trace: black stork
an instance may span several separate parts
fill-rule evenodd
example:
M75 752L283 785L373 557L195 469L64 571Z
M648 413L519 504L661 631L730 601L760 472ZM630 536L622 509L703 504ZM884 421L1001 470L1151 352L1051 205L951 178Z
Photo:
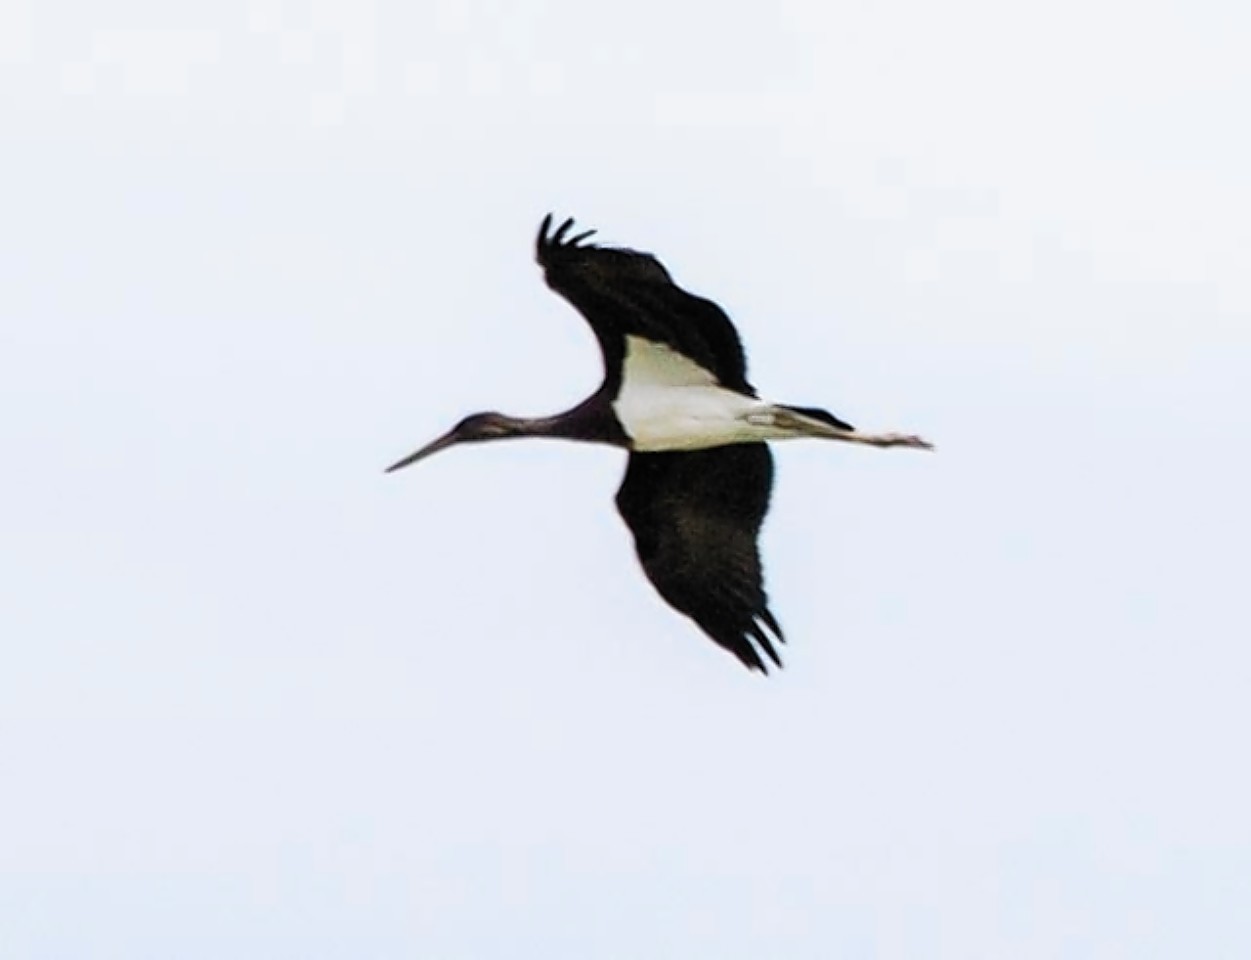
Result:
M588 320L604 356L605 380L593 395L566 412L549 417L519 418L490 411L466 417L446 434L390 466L390 473L458 443L518 437L544 437L605 443L628 449L630 458L615 504L635 539L636 553L649 580L670 605L693 620L709 637L752 669L768 673L761 651L778 667L782 664L769 634L783 642L782 630L766 604L757 539L768 505L773 479L772 455L765 441L809 436L886 447L932 448L925 440L911 434L862 432L823 409L762 401L747 379L744 351L733 324L719 305L681 289L654 255L586 242L596 231L573 233L574 221L568 218L553 231L550 213L541 223L535 252L549 287L569 301Z

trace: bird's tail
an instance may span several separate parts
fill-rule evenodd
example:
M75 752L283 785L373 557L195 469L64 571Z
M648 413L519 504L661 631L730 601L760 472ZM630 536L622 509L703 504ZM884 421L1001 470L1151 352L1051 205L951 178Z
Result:
M845 431L855 431L853 426L823 409L818 408L784 405L776 405L776 411L790 413L811 421L815 421Z

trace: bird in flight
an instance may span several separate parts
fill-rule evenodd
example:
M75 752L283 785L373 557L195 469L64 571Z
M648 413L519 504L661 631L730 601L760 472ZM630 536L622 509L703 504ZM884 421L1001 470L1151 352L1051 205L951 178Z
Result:
M784 641L781 626L768 608L757 542L773 484L773 463L767 441L811 437L884 447L933 448L913 434L861 432L824 409L763 401L747 379L745 354L734 326L719 305L681 289L654 255L588 242L595 231L576 232L571 218L554 228L551 214L541 222L535 252L548 286L572 304L588 321L603 353L605 379L596 392L570 410L550 417L518 418L495 412L471 414L442 436L387 468L388 474L458 443L521 437L546 437L611 444L629 450L628 464L615 504L633 536L643 571L666 602L693 620L710 638L749 667L767 674L766 659L782 666L773 640Z

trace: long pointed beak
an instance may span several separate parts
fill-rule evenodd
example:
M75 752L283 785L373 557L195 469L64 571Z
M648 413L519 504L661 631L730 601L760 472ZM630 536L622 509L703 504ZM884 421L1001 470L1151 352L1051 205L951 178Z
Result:
M390 473L415 463L452 445L459 439L454 432L450 432L423 447L386 468L385 472Z

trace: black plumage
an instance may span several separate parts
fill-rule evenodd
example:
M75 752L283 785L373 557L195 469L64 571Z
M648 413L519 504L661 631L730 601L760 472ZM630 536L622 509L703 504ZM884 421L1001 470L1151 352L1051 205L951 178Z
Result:
M767 606L757 540L767 510L773 477L772 457L765 443L751 443L680 452L632 453L615 503L633 535L638 556L646 575L667 603L694 620L708 636L751 668L768 671L756 645L776 664L782 663L762 623L784 642L781 630ZM626 334L666 344L711 372L722 386L754 397L757 393L747 380L745 351L731 320L717 304L683 290L654 256L627 248L605 247L585 243L594 230L569 236L574 220L566 219L553 233L551 215L544 218L536 241L536 256L549 287L571 302L589 322L603 350L606 374L600 393L617 392Z
M543 219L536 241L536 257L549 287L570 302L586 319L603 351L605 380L594 394L565 413L542 418L517 418L498 413L473 414L439 438L387 468L393 471L459 442L525 437L548 437L607 443L630 450L629 462L615 502L632 534L643 571L666 602L691 619L713 640L751 668L767 673L767 661L781 666L774 640L783 641L782 630L767 605L757 539L769 505L774 465L765 440L807 436L884 446L930 447L914 435L862 433L824 409L761 402L747 378L745 353L733 324L719 305L681 289L654 255L587 242L595 231L575 232L571 218L554 229L551 215ZM630 342L640 354L630 359Z
M730 319L717 304L681 289L654 256L625 248L599 246L583 242L595 232L590 230L567 238L574 222L568 218L552 234L550 214L542 222L536 244L536 256L549 287L573 304L591 325L605 356L607 387L618 387L625 336L631 334L666 344L711 372L723 387L754 397L757 393L746 379L746 360L741 341Z
M746 443L686 452L632 453L616 499L618 510L633 533L638 557L649 580L669 604L695 621L707 635L751 668L766 671L759 649L780 667L780 658L763 626L782 642L782 630L767 606L757 540L769 503L773 474L772 455L765 443Z

